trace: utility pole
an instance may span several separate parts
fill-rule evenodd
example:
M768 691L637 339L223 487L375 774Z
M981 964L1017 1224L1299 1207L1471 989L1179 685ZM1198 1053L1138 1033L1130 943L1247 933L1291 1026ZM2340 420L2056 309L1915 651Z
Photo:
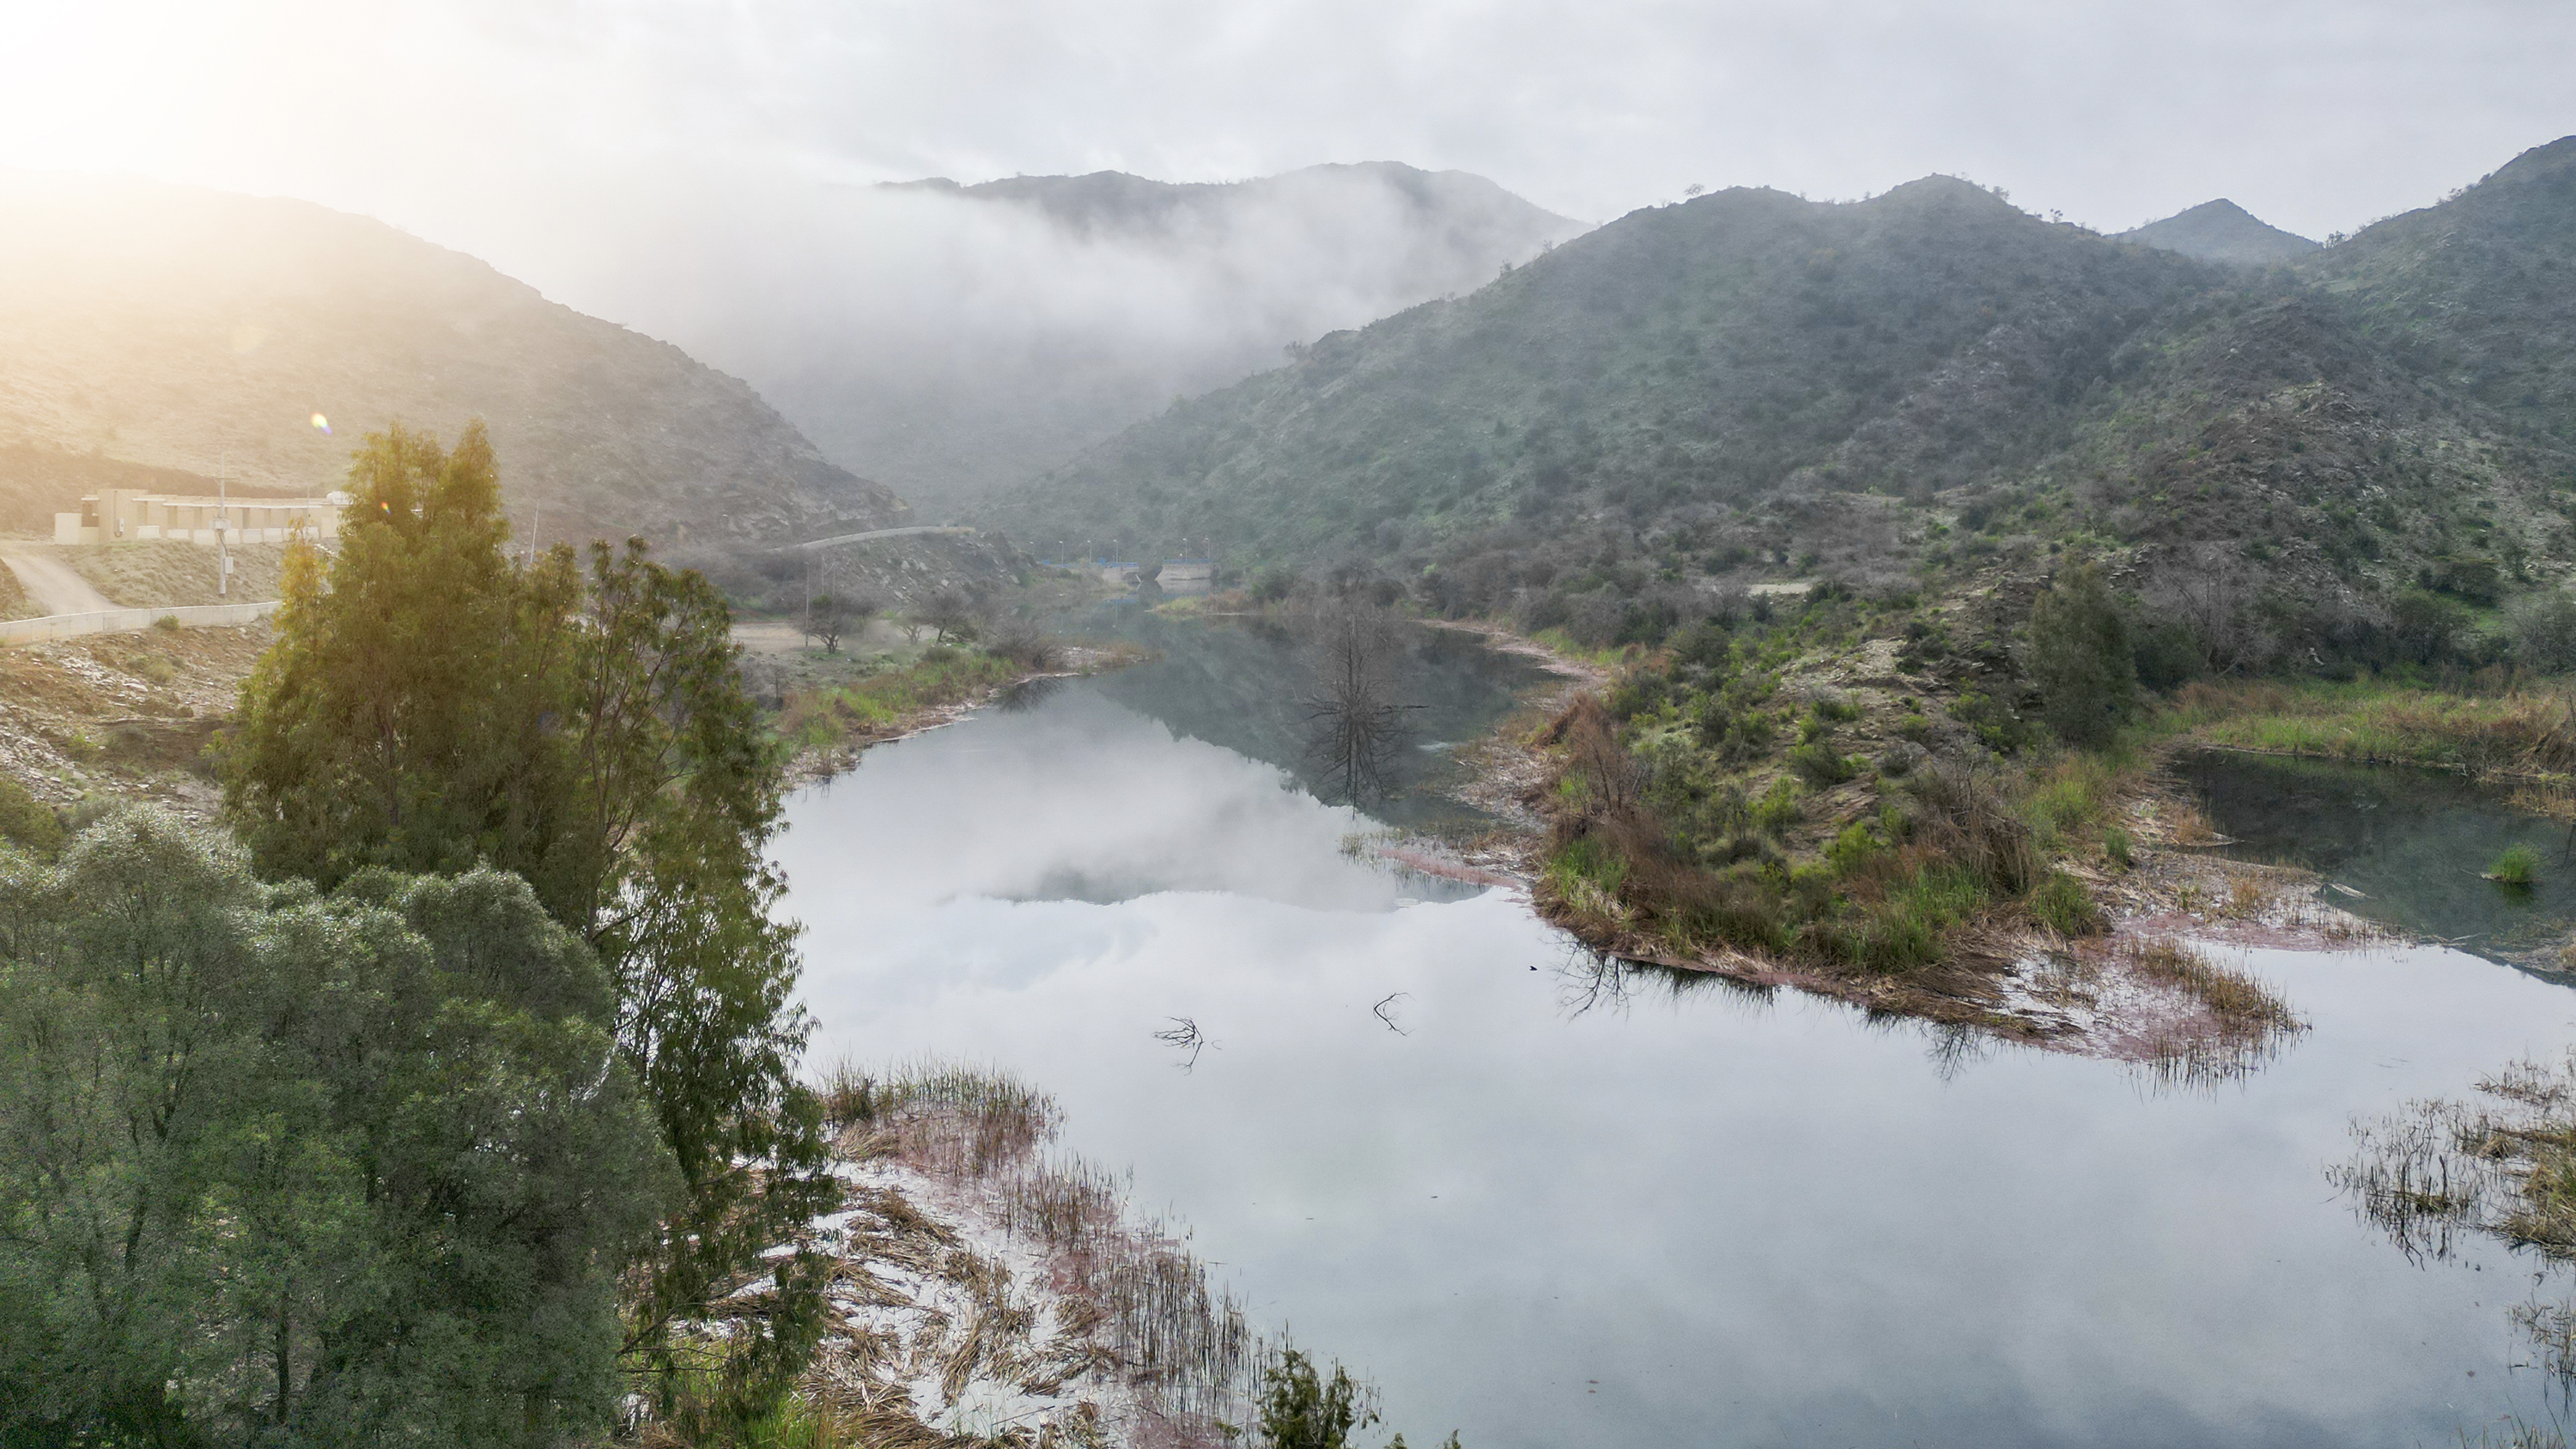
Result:
M228 546L228 446L219 452L219 496L218 509L214 522L219 555L218 599L227 598L230 569Z

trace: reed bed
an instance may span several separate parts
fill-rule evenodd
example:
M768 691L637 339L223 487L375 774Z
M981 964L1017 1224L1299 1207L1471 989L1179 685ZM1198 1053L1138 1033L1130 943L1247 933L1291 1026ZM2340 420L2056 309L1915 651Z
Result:
M1129 1427L1136 1442L1180 1446L1224 1443L1226 1425L1247 1422L1266 1370L1276 1365L1285 1347L1252 1330L1240 1300L1214 1283L1171 1224L1132 1211L1130 1179L1071 1154L1048 1152L1063 1120L1054 1099L1005 1073L925 1063L880 1077L845 1066L827 1076L821 1093L845 1155L858 1162L891 1158L972 1200L980 1217L1043 1261L1059 1340L1048 1352L1025 1355L1019 1378L1036 1388L1053 1389L1089 1372L1129 1390L1138 1422ZM946 1392L951 1401L980 1360L1030 1340L1036 1322L1009 1319L1007 1284L976 1292L979 1313L951 1357ZM972 1254L952 1253L939 1259L949 1272L971 1271Z

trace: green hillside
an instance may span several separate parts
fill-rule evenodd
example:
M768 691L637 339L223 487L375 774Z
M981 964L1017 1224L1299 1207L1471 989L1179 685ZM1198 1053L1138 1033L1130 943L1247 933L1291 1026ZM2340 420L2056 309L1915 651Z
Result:
M1594 947L1644 959L1706 963L1738 950L1870 1005L2019 1032L1997 975L2041 941L2100 931L2102 895L2129 871L2147 756L2136 748L2141 692L2251 675L2371 676L2311 705L2367 711L2376 692L2442 680L2491 693L2513 667L2558 674L2576 667L2568 291L2554 288L2576 220L2568 141L2528 155L2476 187L2285 266L2232 267L2040 220L1967 183L1935 177L1856 204L1739 190L1621 218L1470 295L1320 340L1292 365L1173 409L994 505L987 517L1042 552L1216 550L1238 574L1280 569L1436 614L1498 618L1572 646L1627 650L1611 681L1537 737L1555 763L1529 802L1551 821L1534 899ZM2556 758L2558 727L2497 701L2396 710L2406 759ZM2258 1043L2296 1019L2268 995L2212 988L2225 1042ZM2292 697L2270 684L2190 695L2159 727ZM2285 725L2351 749L2356 724ZM1263 596L1297 588L1264 572Z
M2368 334L2432 377L2498 408L2519 428L2566 443L2576 439L2576 135L2534 149L2441 204L2391 218L2312 258L2302 269L2351 306Z
M1392 579L1439 612L1511 615L1527 628L1569 623L1586 642L1660 638L1728 585L1799 577L1876 588L2016 562L2045 571L2051 549L2120 548L2126 580L2148 596L2269 595L2261 618L2198 625L2260 658L2385 654L2396 596L2428 584L2480 605L2576 554L2563 514L2572 301L2534 293L2576 231L2575 142L2558 142L2432 210L2394 219L2295 268L2253 275L2037 219L1969 183L1934 177L1855 204L1742 189L1626 216L1463 298L1321 339L1290 365L1173 409L1002 500L985 517L1042 553L1219 551L1236 564Z

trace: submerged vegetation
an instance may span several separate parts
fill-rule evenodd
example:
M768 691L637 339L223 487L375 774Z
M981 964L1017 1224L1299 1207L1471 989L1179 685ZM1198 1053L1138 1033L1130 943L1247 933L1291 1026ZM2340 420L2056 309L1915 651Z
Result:
M2365 1218L2383 1228L2408 1257L2431 1261L2449 1259L2475 1240L2496 1241L2534 1254L2558 1278L2576 1258L2576 1053L2562 1061L2520 1061L2479 1082L2474 1100L2417 1102L2398 1114L2354 1126L2355 1154L2332 1175ZM2576 1385L2576 1304L2534 1298L2508 1311L2562 1386Z
M874 1076L842 1065L820 1087L854 1211L816 1241L837 1259L825 1347L798 1383L795 1412L813 1426L812 1449L849 1449L882 1444L1257 1444L1269 1449L1344 1449L1353 1431L1375 1421L1372 1391L1337 1365L1325 1376L1304 1352L1253 1331L1239 1302L1211 1284L1207 1268L1181 1245L1183 1231L1133 1213L1120 1176L1052 1149L1062 1118L1054 1099L1003 1073L932 1064ZM977 1405L999 1394L1014 1404L1011 1430L979 1422ZM920 1403L911 1384L938 1386ZM905 1291L900 1273L926 1286Z

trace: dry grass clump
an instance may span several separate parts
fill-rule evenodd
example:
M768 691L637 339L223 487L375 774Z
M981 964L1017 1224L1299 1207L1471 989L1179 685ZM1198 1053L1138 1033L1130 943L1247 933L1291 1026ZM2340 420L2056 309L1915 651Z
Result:
M1106 1373L1133 1390L1148 1417L1175 1442L1199 1442L1220 1422L1239 1422L1277 1349L1250 1328L1240 1302L1211 1284L1205 1266L1179 1245L1179 1234L1162 1222L1131 1215L1127 1179L1075 1157L1045 1154L1062 1125L1055 1100L1004 1073L927 1063L877 1077L845 1063L827 1076L821 1091L844 1154L859 1162L888 1158L967 1193L993 1224L1041 1254L1057 1299L1055 1343L1035 1346L1036 1317L1010 1297L1007 1273L957 1246L953 1236L891 1191L853 1197L887 1225L888 1241L869 1239L870 1249L917 1273L935 1273L969 1292L977 1308L942 1360L943 1389L952 1402L979 1367L1049 1394L1083 1373Z
M1061 1113L1051 1097L1003 1072L927 1064L876 1078L844 1062L827 1074L821 1090L827 1120L844 1132L862 1135L853 1156L896 1155L934 1176L978 1178L1026 1158L1059 1130Z
M2186 943L2171 937L2148 937L2126 943L2121 952L2133 970L2144 979L2182 989L2200 1001L2215 1016L2244 1035L2261 1036L2301 1029L2303 1024L2286 1002L2253 976L2219 965Z
M2171 806L2162 815L2167 841L2176 846L2203 846L2221 842L2225 838L2216 831L2205 810L2198 803L2185 801Z
M2263 882L2250 876L2238 875L2230 878L2226 899L2218 907L2219 913L2228 919L2245 922L2260 922L2275 903L2273 895Z

